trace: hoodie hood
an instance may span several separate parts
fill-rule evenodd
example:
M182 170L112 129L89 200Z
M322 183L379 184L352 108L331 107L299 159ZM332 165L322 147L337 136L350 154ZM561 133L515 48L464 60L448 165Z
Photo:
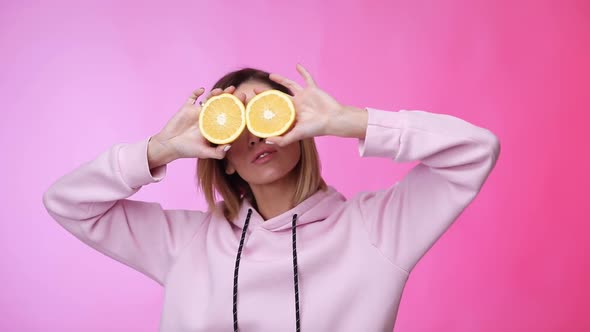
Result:
M248 214L248 210L252 209L249 228L254 229L254 227L261 227L269 231L278 231L289 230L291 227L293 215L297 214L296 227L301 225L324 220L333 212L335 208L346 201L346 198L333 187L329 185L326 190L319 190L315 193L293 208L279 215L265 221L258 211L254 208L249 200L244 199L242 203L237 217L233 220L233 224L239 228L243 229Z
M294 284L295 321L296 331L300 331L298 272L296 230L298 226L324 220L333 212L336 207L346 201L345 197L338 192L333 187L328 186L326 190L319 190L315 193L293 208L273 218L264 221L261 215L255 210L250 201L246 199L242 201L241 207L237 217L233 222L237 226L241 229L241 235L236 258L234 271L233 300L233 324L235 332L239 331L238 320L238 308L237 304L238 294L238 290L239 268L243 249L245 245L245 239L248 232L248 228L253 229L261 227L271 232L276 232L290 229L292 236L290 240L292 247L293 280Z

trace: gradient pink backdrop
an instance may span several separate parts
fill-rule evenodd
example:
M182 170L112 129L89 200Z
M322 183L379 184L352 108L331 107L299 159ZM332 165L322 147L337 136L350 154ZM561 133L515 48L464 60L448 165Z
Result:
M247 2L215 1L168 2L165 6L136 2L55 2L3 1L0 5L0 93L3 118L0 131L2 188L0 218L0 331L157 331L161 310L163 289L143 275L85 246L51 219L42 205L42 194L52 181L118 142L132 142L156 133L180 106L193 89L210 85L225 72L244 66L255 66L299 79L294 68L296 61L307 66L322 87L344 103L390 110L417 109L454 115L495 132L502 142L502 155L481 193L415 268L404 292L395 331L590 331L590 300L589 181L590 35L590 1L485 1L463 0L439 1L301 1L285 3L253 0ZM396 164L386 159L360 159L356 140L331 137L317 138L325 179L349 197L357 191L381 189L403 176L413 164ZM178 160L171 164L164 182L144 187L133 199L160 201L165 208L205 209L204 200L196 193L193 180L194 160Z

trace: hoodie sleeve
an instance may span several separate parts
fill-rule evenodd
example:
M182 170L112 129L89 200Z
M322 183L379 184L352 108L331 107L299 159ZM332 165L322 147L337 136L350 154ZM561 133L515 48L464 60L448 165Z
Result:
M145 185L161 181L166 176L167 164L149 170L147 156L147 147L151 137L138 142L113 145L93 160L85 163L55 181L44 193L43 202L50 216L69 232L82 241L100 252L142 273L164 286L167 273L176 257L192 238L205 218L205 212L188 210L164 210L158 202L146 202L127 199Z
M495 165L500 152L500 144L498 139L491 131L478 127L454 116L415 110L402 110L398 112L390 112L368 108L368 124L365 138L358 141L359 153L361 157L386 157L398 162L420 161L402 179L385 189L374 192L361 192L353 198L361 212L370 240L375 247L394 264L408 273L476 196Z

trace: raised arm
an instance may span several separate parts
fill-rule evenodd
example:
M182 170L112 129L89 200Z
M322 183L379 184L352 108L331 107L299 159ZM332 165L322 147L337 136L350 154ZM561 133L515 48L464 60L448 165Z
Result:
M205 89L201 88L192 92L185 102L157 134L131 144L117 144L100 154L97 158L82 165L55 181L43 194L43 202L49 214L70 233L97 250L143 273L163 285L169 270L180 253L187 245L210 214L201 211L187 210L164 210L158 202L146 202L127 199L145 185L161 181L165 176L168 162L182 158L207 158L224 159L228 145L212 147L200 133L198 121L201 105L195 101L203 95ZM231 86L224 90L218 89L212 90L206 98L235 91L235 87Z
M391 262L409 273L417 262L477 195L495 165L500 153L500 142L491 131L474 125L454 116L427 112L418 110L402 110L398 112L391 112L367 108L368 118L365 137L359 140L359 154L363 157L383 157L399 162L421 161L414 167L398 182L380 191L359 193L351 201L361 212L371 241Z
M402 180L381 191L360 193L350 200L350 207L361 211L370 240L391 263L408 272L476 196L493 168L500 153L500 142L492 132L450 115L408 110L389 112L369 108L364 109L343 105L325 91L319 88L313 77L301 64L295 66L306 83L305 87L281 75L273 73L269 78L292 89L297 118L295 126L283 136L267 138L266 141L284 146L298 140L309 137L327 135L359 138L359 154L364 157L385 157L399 162L420 161Z
M147 147L152 137L130 144L116 144L100 154L96 159L85 163L56 180L44 193L43 202L50 216L69 232L88 245L108 256L137 270L163 285L168 272L175 259L196 233L206 217L205 212L186 210L164 210L159 203L138 201L127 199L145 185L161 181L166 175L166 163L149 170Z

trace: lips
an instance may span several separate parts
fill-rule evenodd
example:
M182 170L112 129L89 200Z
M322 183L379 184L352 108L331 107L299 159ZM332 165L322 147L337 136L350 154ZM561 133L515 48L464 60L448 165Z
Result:
M261 155L265 153L273 153L277 152L277 150L271 147L265 147L255 152L252 159L251 158L251 162L255 162L258 158Z

